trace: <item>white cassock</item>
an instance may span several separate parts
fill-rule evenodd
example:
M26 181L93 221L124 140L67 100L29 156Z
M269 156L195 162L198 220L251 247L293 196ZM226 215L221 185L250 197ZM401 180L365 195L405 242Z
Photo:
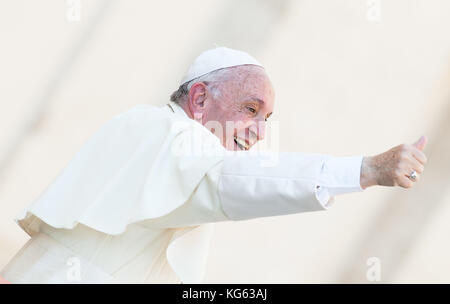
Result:
M194 131L208 139L212 150L219 152L225 151L218 138L202 125L189 118L181 107L172 102L161 107L139 105L111 119L94 134L42 194L14 220L32 237L0 273L6 279L14 283L201 283L204 274L213 222L244 219L325 210L333 203L335 195L364 190L359 186L362 156L338 157L322 154L300 153L280 153L274 166L261 165L268 157L252 155L247 151L238 152L239 156L220 152L206 156L177 153L173 146L185 147Z

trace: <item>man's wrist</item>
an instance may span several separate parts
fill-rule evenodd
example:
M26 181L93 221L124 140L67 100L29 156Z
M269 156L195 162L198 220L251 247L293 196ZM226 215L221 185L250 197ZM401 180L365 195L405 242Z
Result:
M372 157L363 157L361 166L360 181L361 188L364 189L371 186L377 185L375 168L373 165L374 159L373 155Z

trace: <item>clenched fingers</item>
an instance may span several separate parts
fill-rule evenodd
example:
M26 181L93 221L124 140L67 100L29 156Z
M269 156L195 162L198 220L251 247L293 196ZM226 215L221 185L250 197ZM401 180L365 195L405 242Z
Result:
M422 165L425 165L427 162L427 158L424 153L420 150L414 147L412 147L412 154L416 160L417 159Z

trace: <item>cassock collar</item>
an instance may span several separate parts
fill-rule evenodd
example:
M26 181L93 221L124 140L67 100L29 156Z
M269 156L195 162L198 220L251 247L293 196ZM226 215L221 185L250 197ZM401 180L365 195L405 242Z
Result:
M167 105L173 112L184 116L185 117L190 119L190 118L181 106L176 103L172 101L169 101L169 103Z

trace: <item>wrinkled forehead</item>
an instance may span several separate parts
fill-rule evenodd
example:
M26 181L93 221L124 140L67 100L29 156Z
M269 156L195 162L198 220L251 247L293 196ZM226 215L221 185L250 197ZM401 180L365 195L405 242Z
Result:
M234 97L242 99L251 98L258 98L262 100L272 100L274 97L274 92L272 84L264 68L257 66L240 66L234 68L224 83L224 89L233 93Z

